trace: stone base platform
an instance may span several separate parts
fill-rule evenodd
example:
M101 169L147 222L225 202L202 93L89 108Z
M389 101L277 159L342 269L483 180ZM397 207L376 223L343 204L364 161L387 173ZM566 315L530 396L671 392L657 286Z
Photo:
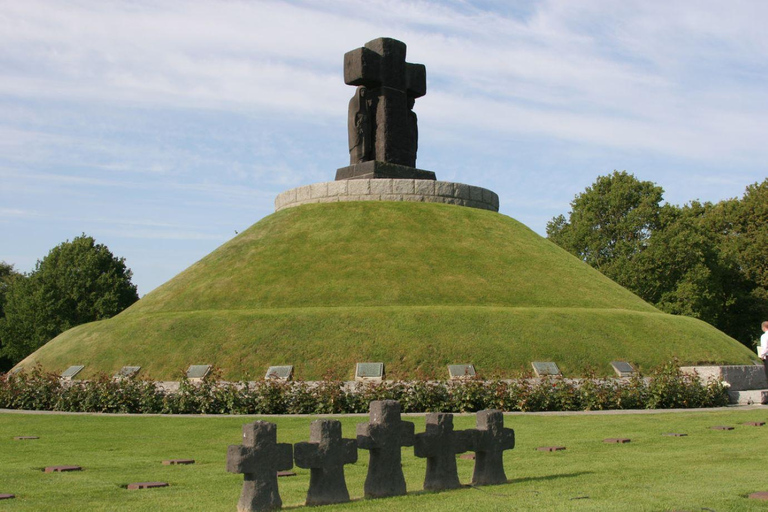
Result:
M304 204L349 201L401 201L443 203L488 210L497 212L499 208L499 199L497 194L484 188L458 183L430 180L408 179L352 179L312 184L292 189L278 195L275 200L275 211Z

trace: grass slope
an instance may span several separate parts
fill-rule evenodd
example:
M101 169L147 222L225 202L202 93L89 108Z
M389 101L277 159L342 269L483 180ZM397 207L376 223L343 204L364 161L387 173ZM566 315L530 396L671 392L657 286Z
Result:
M361 499L369 454L360 449L358 462L345 468L352 504L323 507L323 511L359 510L372 511L415 510L455 512L468 510L635 511L686 510L765 510L765 502L745 498L750 493L768 490L765 472L768 456L761 447L767 427L742 426L743 422L768 420L766 410L718 411L708 412L658 413L638 415L507 415L506 426L516 430L517 446L504 454L508 484L435 493L421 492L426 462L413 456L412 448L403 449L403 465L409 496L369 501ZM16 493L17 499L0 502L0 510L15 511L61 510L126 511L184 510L213 512L235 510L243 478L225 471L226 445L241 443L241 426L253 417L133 417L40 415L0 413L0 493ZM297 469L298 477L279 480L281 496L286 507L302 506L309 483L309 470ZM293 443L308 440L310 417L267 418L278 424L278 441ZM166 481L170 488L131 492L121 487L135 481ZM44 474L41 470L45 465L80 464L85 470L78 473ZM355 424L367 420L363 417L342 417L344 436L353 436ZM162 466L160 461L170 458L194 458L198 463L190 466ZM457 460L461 482L470 482L473 462ZM473 428L474 416L455 417L456 428ZM566 445L567 451L551 453L535 451L536 446ZM630 437L632 442L623 446L601 442L607 437ZM424 430L424 417L406 417L415 423L417 433ZM20 435L39 435L40 440L20 442L11 438ZM712 431L709 427L723 424L737 427L732 431ZM687 432L688 437L677 438L661 436L667 432Z
M80 326L61 335L24 361L59 370L71 364L87 364L86 377L98 371L112 372L127 364L144 366L144 374L159 379L173 378L189 364L213 363L223 368L226 378L260 377L270 364L295 364L298 378L351 378L355 361L384 361L389 377L444 377L446 363L472 362L483 375L502 377L528 369L531 360L556 360L567 374L578 375L591 366L608 375L610 360L623 359L647 368L677 356L682 362L751 363L751 351L709 325L687 318L666 315L511 218L496 213L447 205L397 202L362 202L309 205L288 209L265 218L148 295L114 319Z

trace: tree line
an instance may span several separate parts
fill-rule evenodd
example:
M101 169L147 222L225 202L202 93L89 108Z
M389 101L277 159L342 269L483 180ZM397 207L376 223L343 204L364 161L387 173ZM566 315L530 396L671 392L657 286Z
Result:
M748 186L741 198L727 199L716 203L693 201L681 206L663 203L663 188L650 181L642 181L625 171L602 176L573 199L568 216L558 215L548 222L546 230L549 239L664 312L694 317L708 322L752 349L760 335L760 322L768 319L768 180Z
M27 274L18 273L10 263L0 262L0 372L7 370L54 337L70 328L84 323L112 317L138 300L137 287L131 282L132 272L125 264L124 258L116 258L105 245L97 244L93 238L84 234L51 249L47 256L37 262L34 270Z

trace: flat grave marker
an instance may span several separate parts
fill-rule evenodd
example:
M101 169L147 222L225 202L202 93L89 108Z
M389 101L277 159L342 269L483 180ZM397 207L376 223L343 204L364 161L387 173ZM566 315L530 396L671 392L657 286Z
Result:
M84 369L84 365L74 365L69 367L61 374L60 378L66 380L71 380Z
M537 377L556 376L562 375L561 374L560 370L556 363L552 362L541 362L537 361L532 363L533 368Z
M0 494L0 500L13 499L15 498L15 495L11 494Z
M190 381L197 382L201 381L207 376L211 369L211 365L190 365L186 373L186 376Z
M355 381L366 381L381 382L384 375L384 363L357 363L355 373Z
M472 460L472 462L476 458L474 453L466 453L459 456L459 458L463 460Z
M142 366L123 366L112 378L118 380L123 379L131 379L135 377L139 372Z
M167 460L163 460L162 463L164 465L188 465L195 464L195 460L193 459L171 459Z
M539 447L538 446L537 451L548 452L563 451L567 448L563 446L545 446L543 447Z
M760 492L756 492L749 495L749 498L752 499L764 500L768 500L768 492L766 491L762 491Z
M292 380L293 376L293 365L285 365L281 366L270 366L267 371L265 375L265 380L275 380L288 381Z
M12 439L19 441L32 440L36 440L40 438L37 436L17 436Z
M765 424L765 422L760 421L756 421L754 422L747 422L743 423L743 425L748 426L753 426L757 427L764 426Z
M684 433L664 433L663 436L676 437L684 437L688 436L688 434Z
M727 431L734 430L734 427L728 426L714 426L710 428L713 430Z
M471 364L458 364L454 365L448 365L449 378L452 380L465 379L472 378L476 376L476 372L474 366Z
M64 472L81 471L82 467L74 465L59 465L57 466L51 466L45 467L44 471L45 473Z
M623 444L630 443L632 439L626 438L608 438L603 440L604 443L617 444Z
M127 489L130 490L147 489L154 488L169 487L169 484L165 482L140 482L136 483L132 483L127 485Z
M277 476L278 478L285 477L292 477L297 476L297 473L296 473L292 471L279 471L277 472Z
M623 361L611 361L611 365L618 376L623 378L630 377L636 373L635 369L630 363Z

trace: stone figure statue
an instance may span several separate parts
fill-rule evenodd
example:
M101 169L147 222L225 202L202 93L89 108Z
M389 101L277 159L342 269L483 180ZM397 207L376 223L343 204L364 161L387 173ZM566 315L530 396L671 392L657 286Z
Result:
M355 92L349 103L349 115L348 113L350 163L353 164L373 160L373 147L372 143L373 139L372 120L367 90L364 86L358 86Z

